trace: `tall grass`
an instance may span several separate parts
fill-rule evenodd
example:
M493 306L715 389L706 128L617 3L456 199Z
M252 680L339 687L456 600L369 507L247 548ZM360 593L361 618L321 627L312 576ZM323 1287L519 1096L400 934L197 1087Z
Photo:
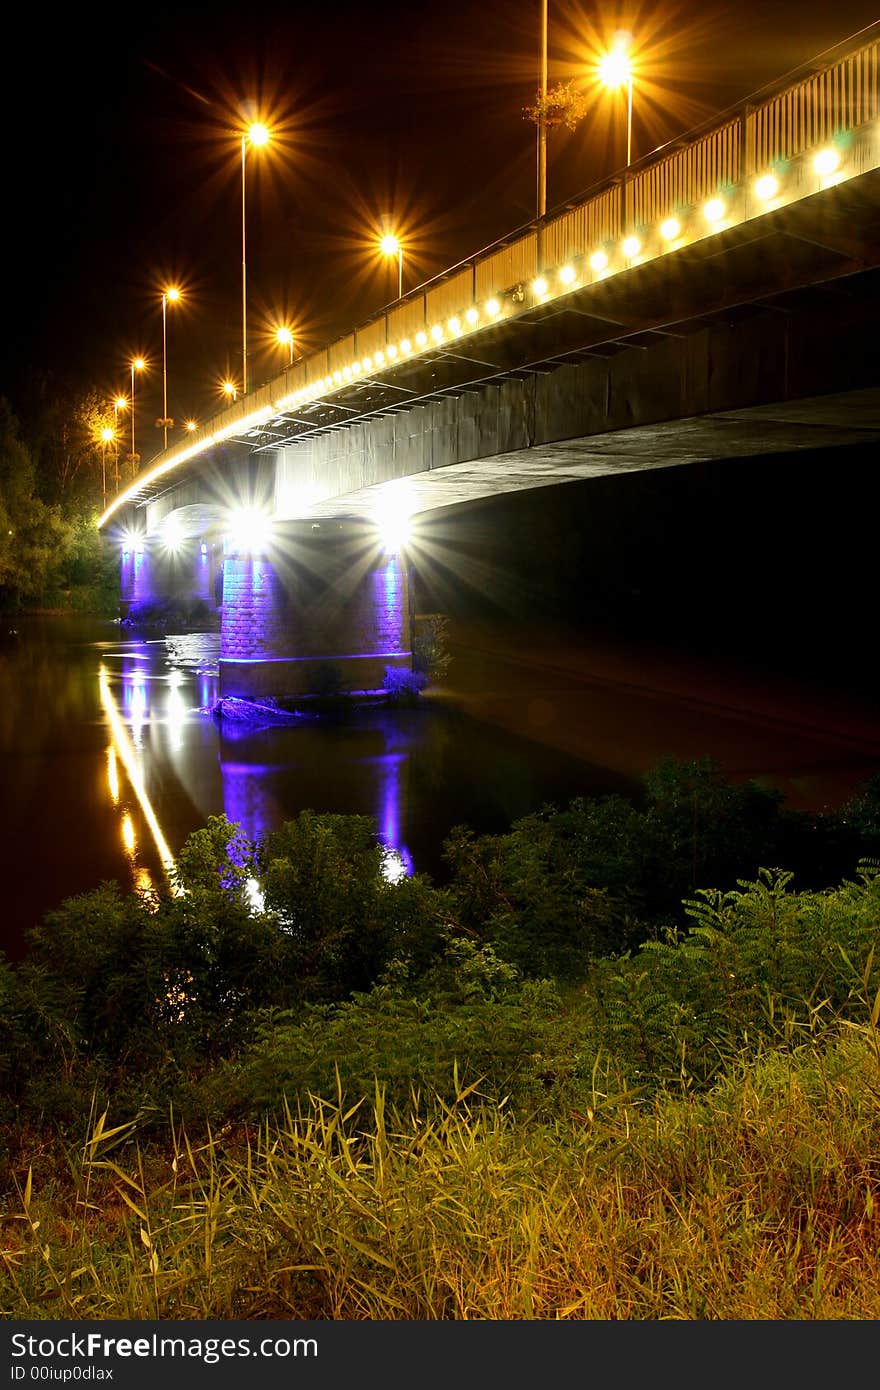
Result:
M409 1106L387 1110L381 1089L354 1105L341 1096L314 1097L264 1124L193 1135L170 1121L164 1139L141 1149L129 1129L92 1114L86 1139L64 1172L49 1154L36 1157L2 1223L2 1313L10 1318L313 1319L869 1319L880 1317L880 1066L874 1021L848 1028L825 1046L742 1058L707 1094L638 1095L609 1068L596 1070L589 1105L551 1124L522 1123L457 1078L453 1103L412 1095Z

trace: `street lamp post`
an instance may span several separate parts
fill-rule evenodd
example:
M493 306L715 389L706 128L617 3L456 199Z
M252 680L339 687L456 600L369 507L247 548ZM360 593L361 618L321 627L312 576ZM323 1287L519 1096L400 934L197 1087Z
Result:
M389 258L396 257L398 265L398 299L402 298L403 286L403 247L399 238L391 232L386 232L381 238L379 244L382 254Z
M603 56L598 65L598 74L601 81L608 88L614 89L625 85L627 92L627 142L626 165L630 166L632 153L633 69L626 42L619 42Z
M114 408L114 461L115 489L117 496L119 491L119 411L127 408L129 403L127 399L122 395L118 395L114 400L113 404Z
M248 142L255 147L260 147L266 144L270 138L268 129L261 123L253 123L241 135L241 228L242 250L242 387L243 393L247 393L247 283L246 260L246 154Z
M164 447L167 451L168 435L167 382L167 340L166 311L168 303L177 303L180 299L180 291L175 287L170 287L162 292L162 327L163 349L163 417L162 422L164 433Z
M107 445L116 436L114 431L110 426L105 426L100 430L100 435L102 446L102 493L103 509L106 510L107 502L106 471L106 463Z
M134 474L137 455L136 446L135 421L135 372L144 370L146 366L145 358L136 357L131 360L131 390L130 394L131 414L131 442L132 474Z
M537 125L537 216L540 221L546 213L547 173L547 137L546 108L548 81L548 0L541 0L541 16L542 20L541 37L541 77L540 100Z

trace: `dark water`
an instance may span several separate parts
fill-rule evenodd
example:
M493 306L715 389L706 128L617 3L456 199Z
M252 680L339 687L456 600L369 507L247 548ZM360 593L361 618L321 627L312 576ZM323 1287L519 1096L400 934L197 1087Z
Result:
M880 729L871 708L668 654L513 629L461 627L453 633L455 659L441 691L415 710L365 709L351 715L303 719L286 728L219 727L204 710L216 697L217 636L138 639L110 621L68 618L18 619L17 636L0 641L0 776L2 780L2 947L11 958L21 954L23 931L61 901L107 880L144 887L159 881L186 837L212 814L224 813L254 838L303 809L372 815L388 851L388 872L423 871L442 877L441 843L452 826L465 822L478 830L497 830L548 801L561 802L575 795L634 790L639 776L661 756L715 756L733 777L755 777L782 787L793 804L817 806L841 800L880 767Z
M23 931L61 901L109 879L146 887L160 879L186 837L212 814L225 813L254 838L303 809L371 815L390 851L389 869L442 873L441 842L452 826L465 821L478 829L497 830L539 805L583 792L627 789L629 779L476 721L445 702L410 710L364 709L352 715L302 719L290 727L254 729L217 725L203 710L217 698L217 636L204 635L138 640L114 623L72 618L17 619L18 636L0 646L0 773L3 787L2 836L3 921L0 945L11 958L21 954Z

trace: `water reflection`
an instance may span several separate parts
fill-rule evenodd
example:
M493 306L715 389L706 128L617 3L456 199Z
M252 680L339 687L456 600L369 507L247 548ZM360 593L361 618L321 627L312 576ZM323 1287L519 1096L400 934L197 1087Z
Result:
M126 811L123 816L121 825L122 839L126 852L131 859L135 858L137 844L135 832L130 813Z
M390 882L415 872L413 858L400 830L406 818L407 773L412 753L425 731L382 709L354 711L349 719L305 719L299 725L256 730L247 726L223 725L219 739L219 756L222 775L224 815L239 826L247 839L258 840L299 809L339 809L374 816L385 853L383 871ZM365 790L370 802L364 805Z
M115 749L111 744L107 750L107 777L111 798L115 806L119 801L119 783Z
M136 827L120 786L120 767L124 770L133 798L167 877L175 866L171 841L181 842L178 834L163 825L147 783L166 785L165 764L178 783L177 794L193 792L204 771L203 756L191 763L197 725L214 747L220 774L223 813L251 841L259 841L300 809L340 810L373 815L384 852L382 871L391 883L415 872L414 860L402 828L407 818L408 772L413 749L425 740L422 726L381 707L356 712L351 719L305 717L293 727L260 729L226 723L218 729L207 713L216 695L216 678L205 666L205 648L182 655L176 638L170 652L171 662L191 660L197 671L175 664L159 669L170 656L164 644L135 641L115 653L105 653L105 660L119 659L118 698L114 694L109 667L102 662L99 672L100 699L113 739L107 751L107 782L112 803L121 809L120 833L135 881L149 873L140 862ZM218 812L216 796L204 809L204 816Z
M127 704L132 733L130 738L114 699L106 667L100 664L98 681L101 704L110 729L113 742L108 754L108 783L114 806L119 800L119 785L116 764L117 758L123 765L129 784L152 836L162 866L169 878L174 867L174 859L145 786L138 749L142 748L142 732L148 711L145 694L145 684L139 672L136 677L128 666L128 658L123 658L123 712ZM136 882L140 869L136 857L137 839L130 811L124 809L120 830L125 851L131 861Z
M122 708L124 717L131 729L133 746L139 750L143 748L143 730L148 718L149 712L146 691L146 673L142 664L149 658L146 651L136 649L126 654L122 662Z
M172 754L182 750L184 741L184 730L187 714L187 708L180 689L184 679L181 670L172 667L168 674L168 694L165 723L167 728L168 744Z
M237 730L216 724L205 711L216 699L218 635L193 634L146 640L120 632L113 623L79 618L23 621L20 639L0 656L0 752L5 812L0 849L8 887L1 946L14 956L23 951L23 932L66 898L115 880L148 893L169 874L186 837L222 811L256 839L303 811L373 816L386 853L385 873L396 877L417 871L443 875L442 844L451 826L467 822L477 831L498 830L547 801L585 792L619 789L610 773L477 722L436 701L415 709L366 708L348 716L302 719L284 728Z
M386 753L378 761L378 789L380 797L378 820L380 836L385 850L383 865L384 876L390 882L398 881L402 876L410 876L415 872L412 857L401 836L401 816L402 786L405 760L407 755L401 752Z

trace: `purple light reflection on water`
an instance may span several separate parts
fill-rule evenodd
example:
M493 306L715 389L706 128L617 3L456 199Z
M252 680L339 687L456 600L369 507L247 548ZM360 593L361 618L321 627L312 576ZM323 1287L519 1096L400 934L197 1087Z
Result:
M230 758L220 756L224 813L229 821L239 825L242 834L250 841L260 840L296 810L283 811L282 803L288 804L282 786L284 779L293 773L301 786L307 778L314 778L314 770L296 760L276 762L247 761L248 742L259 735L251 726L230 724L222 732L222 745L238 754ZM416 872L413 857L402 836L404 774L410 754L408 749L399 748L372 756L355 758L349 764L370 769L376 797L374 813L378 838L386 853L385 876L393 881ZM400 739L392 724L381 732L389 742ZM320 798L303 802L321 810ZM336 776L336 769L330 772L331 782Z
M147 654L134 649L123 654L121 668L122 692L122 708L125 719L134 726L142 726L145 719L149 714L149 702L147 696L147 685L146 672L142 663L147 660ZM133 647L142 647L144 643L136 643Z
M400 826L402 797L401 786L403 765L407 755L401 752L387 753L375 760L383 774L380 781L380 806L378 820L380 837L387 851L396 852L405 875L412 876L414 869L412 857L406 845L402 843Z
M250 841L262 840L278 823L278 811L263 779L275 769L257 764L232 762L221 760L223 792L223 813L230 822L239 826L242 835ZM240 857L235 857L234 843L229 855L235 863L241 863Z

